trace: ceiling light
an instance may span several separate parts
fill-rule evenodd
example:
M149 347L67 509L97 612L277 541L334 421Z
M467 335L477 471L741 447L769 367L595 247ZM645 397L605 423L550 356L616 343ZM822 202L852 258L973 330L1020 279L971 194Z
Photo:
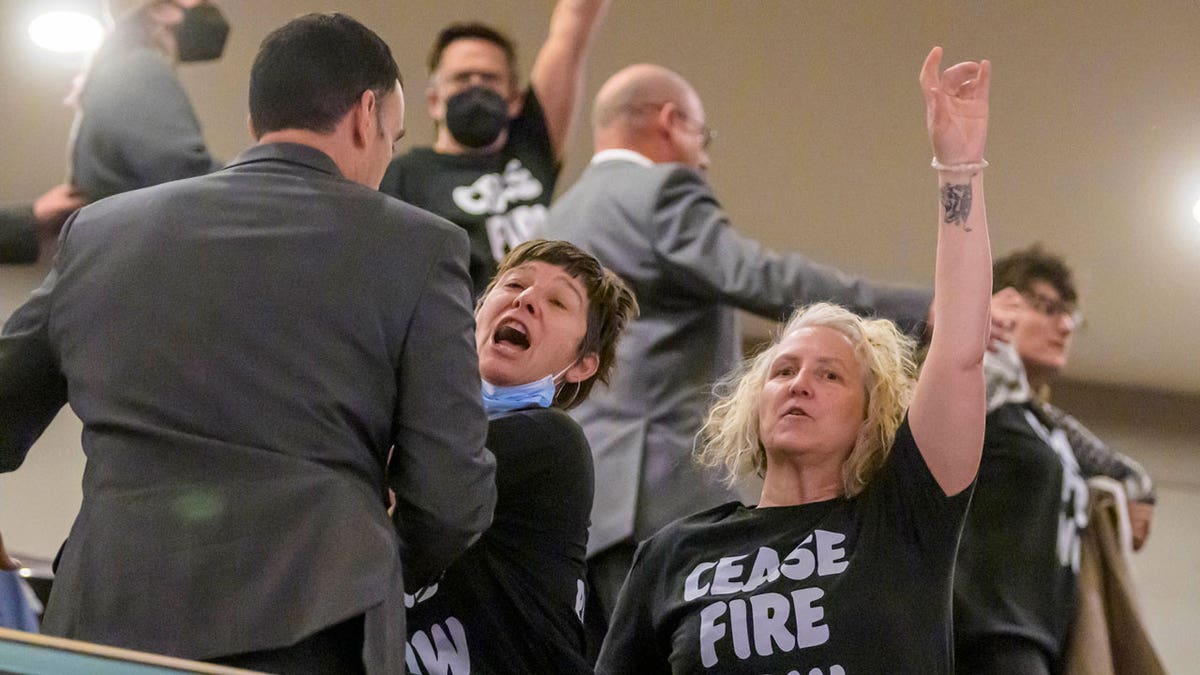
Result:
M34 43L47 50L64 53L83 52L94 50L100 43L104 34L103 26L97 18L79 12L55 11L38 16L29 25L29 35Z

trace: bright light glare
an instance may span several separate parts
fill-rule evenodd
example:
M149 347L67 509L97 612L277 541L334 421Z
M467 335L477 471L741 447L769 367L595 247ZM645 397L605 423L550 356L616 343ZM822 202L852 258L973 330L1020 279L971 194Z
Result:
M25 567L21 567L18 571L19 576L26 578L32 577L33 573L31 569Z
M1192 212L1195 219L1200 224L1200 200L1198 200L1195 205Z
M104 31L98 19L78 12L57 11L44 14L34 19L29 25L29 34L34 43L41 47L51 51L66 53L90 51L98 47L103 37Z

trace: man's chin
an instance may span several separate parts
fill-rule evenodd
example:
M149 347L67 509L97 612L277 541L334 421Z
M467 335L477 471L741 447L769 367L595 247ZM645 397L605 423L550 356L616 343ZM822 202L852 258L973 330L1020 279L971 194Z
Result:
M1025 362L1026 373L1029 380L1034 383L1041 382L1045 382L1056 378L1066 368L1067 360L1065 357L1060 359L1049 360L1034 362Z

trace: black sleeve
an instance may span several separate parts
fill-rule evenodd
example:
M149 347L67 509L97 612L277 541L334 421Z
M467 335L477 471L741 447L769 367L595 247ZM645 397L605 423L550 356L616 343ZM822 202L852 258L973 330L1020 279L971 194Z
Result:
M501 543L508 547L515 545L536 548L551 541L580 539L579 544L586 547L586 540L580 538L588 526L593 494L593 474L590 448L580 426L564 412L552 408L517 411L490 421L487 446L496 455L497 471L496 478L498 498L495 524L486 537L502 536L510 540Z
M36 219L31 205L0 207L0 264L12 264L31 263L37 260L39 252L39 246Z
M534 89L531 85L525 92L521 113L510 123L510 135L519 136L538 153L550 158L556 169L561 168L561 164L556 159L544 113Z
M633 564L619 595L607 635L602 646L596 669L598 675L670 673L670 664L655 629L654 615L657 604L657 590L663 587L659 579L662 561L647 553L654 541L649 540L639 545L634 556Z
M50 312L60 269L67 257L66 242L68 233L76 214L68 219L62 234L63 247L52 269L42 284L24 305L17 309L5 324L0 335L0 472L13 471L21 465L29 449L67 401L67 382L61 371L58 356L49 339Z
M406 199L403 190L404 158L406 155L393 158L390 163L380 184L379 191L385 194L402 200Z
M893 521L888 526L898 532L912 534L919 549L931 555L940 556L948 552L953 553L974 488L975 483L953 496L947 496L929 469L912 435L906 415L898 430L890 452L882 467L866 489L870 493L868 498L880 501L874 512Z

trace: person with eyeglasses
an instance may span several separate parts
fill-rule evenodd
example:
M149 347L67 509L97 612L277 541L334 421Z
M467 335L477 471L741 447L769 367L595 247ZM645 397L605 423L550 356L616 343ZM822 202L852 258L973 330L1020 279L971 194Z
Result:
M921 331L933 298L930 290L873 284L797 254L773 252L735 230L703 175L711 160L706 149L713 136L699 95L682 76L660 65L636 64L618 71L601 88L593 105L594 156L579 181L550 207L546 237L576 243L626 280L641 302L641 317L632 322L618 350L618 364L612 380L571 413L584 429L595 459L596 489L588 546L589 584L587 620L592 649L601 641L638 543L675 519L738 498L716 473L698 468L690 460L695 436L702 426L712 384L738 366L742 347L735 311L740 309L781 321L798 305L822 301L838 303L860 314L892 319L909 335Z
M1008 254L994 262L992 317L1010 328L1008 343L995 343L984 359L988 406L984 448L975 492L962 537L956 570L954 611L958 673L1056 673L1062 670L1069 627L1076 610L1077 580L1080 563L1080 534L1087 525L1088 477L1102 474L1122 482L1129 500L1134 549L1141 549L1148 535L1155 495L1151 478L1136 461L1112 450L1069 414L1045 401L1044 391L1066 365L1074 334L1082 322L1073 275L1063 258L1037 245Z

